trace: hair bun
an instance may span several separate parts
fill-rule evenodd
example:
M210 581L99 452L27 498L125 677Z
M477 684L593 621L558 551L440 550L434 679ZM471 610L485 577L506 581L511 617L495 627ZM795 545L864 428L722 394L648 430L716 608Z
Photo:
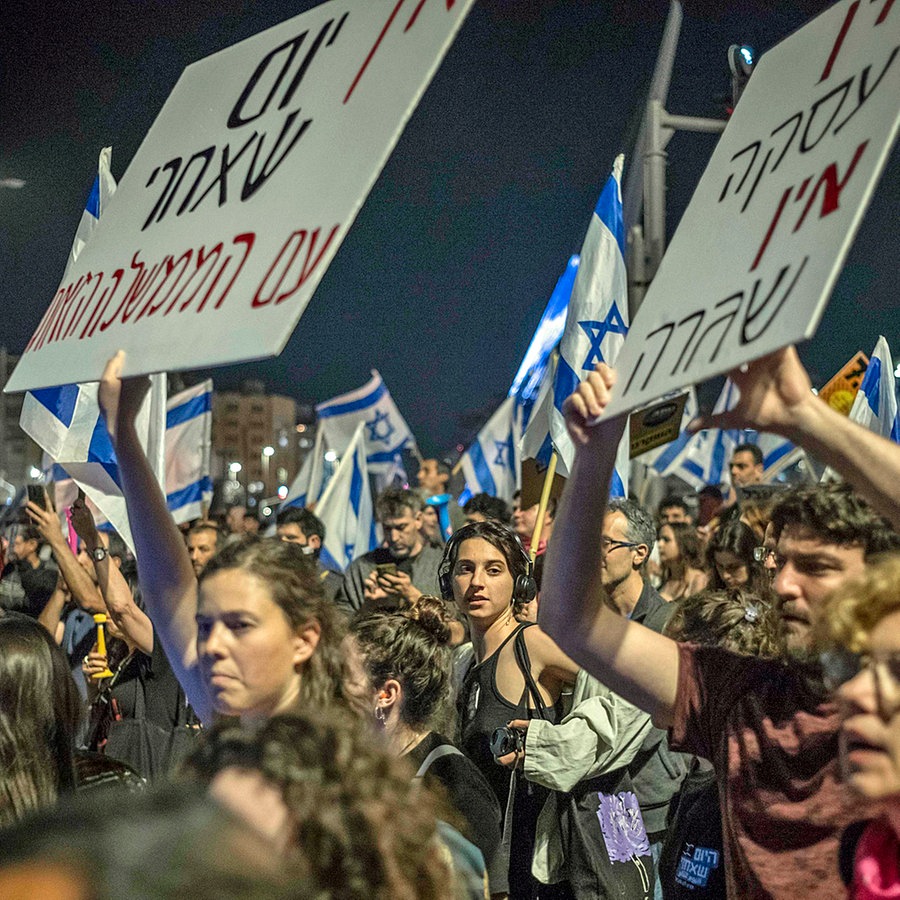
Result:
M440 645L449 643L451 636L450 626L451 620L445 601L435 596L429 595L423 595L403 613L432 636Z

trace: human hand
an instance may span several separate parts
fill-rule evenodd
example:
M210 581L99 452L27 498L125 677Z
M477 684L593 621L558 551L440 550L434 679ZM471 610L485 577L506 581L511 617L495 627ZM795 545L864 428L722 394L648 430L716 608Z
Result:
M524 765L525 755L524 743L521 751L517 750L503 756L495 758L495 763L511 769L520 768ZM508 723L508 727L517 729L523 732L527 733L530 722L527 720L513 720Z
M751 427L757 430L782 433L796 424L797 414L805 402L816 400L809 377L801 362L794 346L788 346L731 372L730 377L741 393L738 403L730 410L717 414L697 418L688 427L693 432L708 428L736 428Z
M116 445L120 432L125 429L133 429L138 412L150 388L150 381L147 375L123 379L121 375L125 360L125 353L121 349L108 361L101 378L98 394L98 400L112 443Z
M95 650L91 650L83 659L81 667L82 671L88 680L108 669L108 657L104 654L100 654Z
M563 405L563 412L569 434L576 446L585 445L599 439L605 440L605 435L599 426L588 424L594 422L601 416L612 398L611 391L617 380L617 372L604 363L599 363L588 376L565 401Z
M99 546L99 536L93 516L86 504L83 492L79 489L79 495L72 505L71 522L76 533L89 551Z
M367 577L364 582L364 596L366 600L374 602L385 600L388 596L387 592L378 584L377 571L373 570Z
M50 497L44 490L44 507L32 501L28 501L25 508L29 518L44 539L53 547L59 547L61 543L65 543L60 522Z
M390 573L384 572L380 573L376 572L377 585L388 595L402 597L412 605L423 595L412 583L409 575L402 572Z

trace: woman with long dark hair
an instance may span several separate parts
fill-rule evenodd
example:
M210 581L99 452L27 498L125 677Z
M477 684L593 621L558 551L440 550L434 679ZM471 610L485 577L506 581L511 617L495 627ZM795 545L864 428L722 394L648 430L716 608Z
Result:
M754 556L754 550L758 543L756 536L750 527L741 521L732 521L720 526L710 541L707 548L707 564L710 575L709 590L724 590L742 588L766 597L769 590L769 580L761 563L757 562Z
M0 617L0 827L11 824L33 811L53 805L61 794L74 791L76 783L74 752L75 734L80 717L80 699L70 673L68 663L43 626L31 618L11 614Z
M446 598L453 598L467 619L472 639L473 661L464 677L458 699L460 746L485 775L505 813L504 845L509 848L509 893L512 898L533 897L538 886L531 873L537 819L547 795L546 790L519 779L513 769L498 766L496 760L508 756L511 748L502 748L491 740L496 730L512 723L511 739L514 750L530 719L538 716L557 723L560 717L560 698L564 687L574 682L578 668L536 624L517 620L518 611L534 599L536 590L529 558L512 529L499 523L488 521L463 526L448 542L440 570L441 589ZM503 890L500 885L492 885L492 890Z

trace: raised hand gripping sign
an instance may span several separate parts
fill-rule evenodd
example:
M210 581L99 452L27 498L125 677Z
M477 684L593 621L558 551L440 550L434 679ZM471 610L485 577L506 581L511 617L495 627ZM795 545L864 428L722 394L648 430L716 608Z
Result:
M896 136L900 115L900 11L891 0L844 0L765 54L760 60L702 178L630 330L618 360L619 384L606 416L629 411L672 390L699 382L813 334Z
M283 348L474 0L332 0L186 68L127 170L95 233L59 289L26 348L6 390L21 390L100 378L105 360L120 348L127 351L126 375L218 365L274 355Z

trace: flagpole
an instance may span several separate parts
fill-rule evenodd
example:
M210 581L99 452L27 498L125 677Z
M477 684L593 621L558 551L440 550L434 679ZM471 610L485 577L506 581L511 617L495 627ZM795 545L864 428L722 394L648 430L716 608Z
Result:
M543 485L534 531L532 537L530 551L531 564L535 562L540 541L545 516L548 505L557 465L558 456L555 448L551 454Z

